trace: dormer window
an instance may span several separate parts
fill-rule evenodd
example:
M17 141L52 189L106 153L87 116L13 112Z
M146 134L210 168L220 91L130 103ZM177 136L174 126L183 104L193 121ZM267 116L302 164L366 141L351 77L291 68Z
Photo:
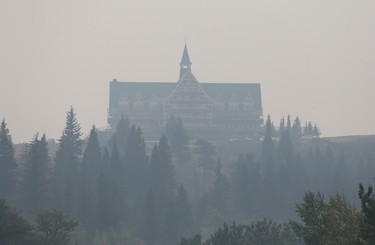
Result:
M215 99L215 108L216 110L220 110L220 111L225 109L225 101L222 95L220 94L218 94Z
M133 109L137 111L145 110L144 109L144 101L141 95L141 94L138 93L135 98L133 102Z
M234 94L233 94L228 103L228 107L230 111L239 111L240 107L240 102L236 95Z
M251 111L254 110L254 102L251 96L249 95L248 95L244 98L243 103L243 110L247 111Z
M151 111L157 111L159 108L159 100L156 94L154 92L149 99L148 102L148 109Z
M130 105L128 97L126 93L123 93L120 98L118 102L118 105L120 110L128 110L130 109Z

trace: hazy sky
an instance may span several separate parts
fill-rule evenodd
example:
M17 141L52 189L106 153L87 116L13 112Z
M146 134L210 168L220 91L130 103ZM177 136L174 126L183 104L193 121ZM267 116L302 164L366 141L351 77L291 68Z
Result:
M46 0L0 0L0 117L5 117L15 142L29 141L36 132L46 133L48 138L58 138L64 126L66 112L71 105L75 108L83 130L87 134L94 123L99 128L106 126L109 91L109 81L115 78L121 81L177 81L179 70L178 66L186 36L194 74L200 82L261 82L264 115L270 114L277 125L282 115L300 116L302 122L310 120L319 124L324 136L367 134L375 134L375 0L266 0L262 1L240 0L147 0L66 0L62 1Z

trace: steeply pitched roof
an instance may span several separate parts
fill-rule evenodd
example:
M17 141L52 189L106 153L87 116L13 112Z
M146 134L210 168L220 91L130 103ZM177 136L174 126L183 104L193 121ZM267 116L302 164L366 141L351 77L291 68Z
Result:
M117 108L119 99L124 92L128 96L129 100L133 101L138 93L140 93L146 101L155 93L157 97L162 100L168 96L172 92L176 85L176 83L160 82L110 82L110 103L109 108L113 109ZM218 96L223 98L227 103L234 94L241 102L250 95L253 100L255 109L261 112L262 111L261 92L260 83L199 83L200 85L211 99L215 100Z
M186 44L185 44L182 57L180 64L182 66L190 66L192 64L190 60Z

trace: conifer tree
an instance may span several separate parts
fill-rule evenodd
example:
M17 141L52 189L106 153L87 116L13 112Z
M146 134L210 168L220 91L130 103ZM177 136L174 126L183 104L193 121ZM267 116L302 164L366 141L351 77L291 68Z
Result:
M361 184L359 184L359 196L361 203L363 218L363 222L361 222L360 229L360 234L362 239L368 243L364 243L366 244L374 244L375 242L375 195L373 190L373 186L371 185L368 186L367 190L365 190L364 186Z
M273 138L272 140L273 134L273 128L271 119L269 115L268 116L266 121L265 130L265 134L263 143L262 148L262 153L261 157L263 165L263 171L265 174L270 175L274 174L275 170L274 161L274 151ZM288 129L289 128L285 129L288 130Z
M86 147L83 156L82 165L80 173L80 184L79 207L79 216L82 222L89 228L95 228L95 221L94 221L96 205L97 205L96 200L96 184L95 186L96 179L99 175L101 166L102 165L101 150L98 139L95 126L93 126L90 133Z
M53 174L53 182L54 205L57 209L64 210L68 215L72 215L74 216L77 209L76 205L77 197L78 178L80 166L80 159L82 151L82 146L84 142L81 138L82 135L80 126L78 122L73 108L71 108L66 117L66 125L59 140L59 144L54 161L55 163Z
M249 213L251 206L251 198L252 194L251 185L251 180L248 165L245 160L241 155L234 164L234 171L231 183L233 188L234 202L236 210L242 217Z
M308 136L309 135L308 130L308 126L307 122L305 122L305 126L303 128L303 134L304 136Z
M117 140L118 148L119 146L120 155L123 157L126 146L128 134L130 129L129 122L128 118L124 118L124 116L122 116L116 128L116 130L109 143L109 146L112 147L115 139Z
M99 175L96 181L97 199L97 203L96 224L99 229L105 229L109 227L114 227L126 220L127 208L125 201L124 171L124 167L120 158L116 139L113 144L112 153L109 159L108 150L105 149L103 156L103 171Z
M299 117L297 116L294 122L292 127L291 134L294 139L300 139L301 137L302 132L301 123Z
M50 168L49 170L50 160L48 153L48 145L45 134L39 140L37 134L28 145L25 157L24 170L22 181L22 190L23 202L24 210L28 211L31 214L37 214L39 210L46 208L47 197L46 194L48 186L49 180Z
M314 130L311 122L308 123L308 127L307 134L310 136L314 136Z
M5 199L9 199L14 191L14 172L17 167L15 157L15 152L10 134L6 124L5 119L3 119L0 126L0 199L4 198Z
M283 116L281 120L280 119L279 132L279 137L281 137L285 130L285 120Z
M172 150L177 157L180 163L185 163L191 159L191 155L188 148L189 139L185 128L181 119L172 115L169 119L166 126L166 135L170 141L171 142Z
M169 148L168 139L163 134L160 139L159 144L155 146L152 152L150 164L151 164L151 188L153 192L157 197L157 203L161 210L167 207L168 202L173 199L175 194L176 188L176 181L174 176L174 172L172 163L171 154Z
M290 132L289 130L285 130L283 134L281 136L278 146L278 152L279 160L281 160L282 164L291 163L292 159L293 152L293 148L291 139Z
M152 191L149 191L145 204L145 206L143 212L144 216L143 219L142 230L143 236L145 240L148 244L157 244L157 241L161 240L160 239L160 223L161 221L158 212L157 204L156 204L154 195Z
M286 129L290 131L291 131L292 128L291 123L291 118L289 114L287 117L287 124Z
M127 199L134 201L138 200L138 201L144 198L148 189L148 184L146 180L147 174L148 161L148 157L146 154L145 144L141 129L134 126L132 126L129 133L127 140L127 145L125 149L125 169L126 167L125 176L127 192Z
M215 171L216 177L211 195L211 206L217 208L222 214L226 214L228 206L229 190L229 183L226 177L222 172L220 158L217 163L217 166Z
M179 189L178 191L178 195L176 201L176 206L179 222L180 232L179 236L185 236L189 234L192 230L193 223L192 214L192 210L191 206L189 202L188 196L183 185L181 184Z
M315 123L313 130L313 135L317 137L321 136L319 135L321 134L319 129Z
M194 146L194 153L197 157L198 165L202 168L204 173L209 174L213 173L214 172L216 160L215 159L216 154L215 149L215 147L207 141L198 139Z

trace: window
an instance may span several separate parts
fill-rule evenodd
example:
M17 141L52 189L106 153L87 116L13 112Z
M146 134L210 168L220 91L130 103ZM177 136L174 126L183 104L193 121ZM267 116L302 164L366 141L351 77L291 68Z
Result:
M130 105L128 97L126 94L127 93L123 93L120 97L120 99L118 101L118 105L121 111L122 110L128 110L130 109Z
M235 94L233 94L229 101L228 106L230 111L239 111L240 107L239 104L240 106L239 100Z
M250 95L246 95L244 100L243 101L243 109L246 111L250 111L254 110L254 102L251 96Z
M135 98L133 102L133 109L139 111L144 110L144 101L141 95L141 94L138 93Z

